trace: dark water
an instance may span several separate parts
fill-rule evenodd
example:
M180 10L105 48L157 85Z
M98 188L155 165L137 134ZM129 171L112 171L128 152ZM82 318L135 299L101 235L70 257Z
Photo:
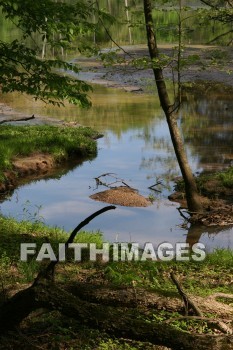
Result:
M39 103L35 104L29 99L16 98L16 95L7 97L5 102L10 104L19 111L54 116L71 121L75 120L83 124L92 126L104 133L104 137L98 140L98 156L94 160L85 162L77 167L72 169L58 179L42 180L25 185L19 188L6 200L1 205L1 213L12 215L19 219L33 219L34 214L41 216L46 224L61 227L70 230L86 217L106 204L94 201L88 197L92 194L106 188L100 186L97 190L94 178L104 173L114 173L131 186L138 189L141 194L153 197L154 203L146 208L133 208L117 206L116 211L111 211L97 218L86 227L87 230L101 230L106 240L135 241L143 243L149 241L158 244L165 241L174 242L194 242L199 241L206 244L208 250L212 250L217 247L228 247L233 248L233 228L227 228L218 232L218 230L185 229L181 227L183 220L179 215L176 204L167 200L168 194L172 192L174 184L172 180L180 174L171 143L166 122L160 109L157 97L153 95L138 95L124 92L120 90L109 90L103 87L97 87L93 96L93 108L88 111L82 111L75 107L67 107L63 109L43 107ZM194 172L199 172L225 168L230 165L233 159L233 147L232 110L233 104L230 94L221 90L210 92L185 93L185 100L180 113L179 122L183 132L190 163ZM157 182L162 181L161 194L147 188Z

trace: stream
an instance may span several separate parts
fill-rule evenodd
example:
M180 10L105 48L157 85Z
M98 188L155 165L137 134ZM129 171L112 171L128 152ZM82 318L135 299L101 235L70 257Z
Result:
M127 241L143 243L151 242L156 246L162 242L203 242L208 252L216 248L233 248L233 228L196 228L189 229L183 225L183 220L177 209L179 205L168 200L167 196L174 191L174 178L180 175L171 142L167 126L156 95L125 92L120 89L108 89L103 86L95 86L92 98L93 107L89 110L81 110L73 105L60 108L48 106L16 94L1 96L1 101L9 105L19 112L58 118L67 121L76 121L81 124L91 126L104 134L103 138L98 140L98 156L94 159L61 171L55 177L31 182L20 187L1 202L0 209L2 214L12 216L18 219L41 220L47 225L55 226L70 230L86 217L107 204L92 200L88 197L94 193L105 190L102 185L97 188L95 178L105 173L112 173L132 187L138 189L139 193L153 200L153 204L145 208L124 207L118 206L116 210L98 217L85 227L89 231L102 231L105 241ZM220 88L213 92L187 92L179 116L179 123L183 133L189 160L194 173L223 169L232 164L233 140L231 113L233 105L231 97ZM159 181L163 183L156 188L162 192L152 191L148 187Z

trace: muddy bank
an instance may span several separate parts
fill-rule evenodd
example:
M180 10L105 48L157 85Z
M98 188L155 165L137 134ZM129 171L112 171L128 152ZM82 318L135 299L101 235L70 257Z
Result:
M73 61L82 67L82 71L78 77L88 82L103 85L107 87L122 88L127 92L147 92L150 85L154 83L153 73L151 69L137 69L130 64L131 60L137 58L148 57L148 50L145 44L134 46L124 47L124 50L130 54L126 56L125 52L117 54L121 57L126 59L126 63L116 64L112 66L106 67L96 58L83 59L78 58ZM195 55L201 57L194 63L190 63L187 67L182 70L181 82L196 82L201 81L223 83L233 88L233 78L232 69L233 53L232 49L228 47L224 47L197 45L193 45L185 47L184 57L193 56ZM160 45L160 53L173 57L174 51L173 49L174 45ZM164 78L172 80L177 80L176 72L169 67L164 69ZM221 49L223 51L222 60L219 58L219 65L216 64L215 56L218 57ZM174 67L174 58L173 65Z
M0 196L3 196L16 188L21 185L29 182L46 178L50 178L57 175L58 173L62 173L66 172L82 163L86 159L75 159L75 158L56 160L53 156L48 154L39 153L26 157L18 158L12 162L13 166L12 170L10 170L3 172L4 176L4 181L0 181Z
M67 123L60 126L6 126L0 128L1 140L0 144L1 148L0 157L0 195L13 189L19 185L26 182L54 175L58 172L67 170L82 163L85 160L90 160L96 157L97 153L97 144L96 139L103 136L89 127L80 127L74 123Z
M191 223L198 223L205 226L233 226L233 188L232 184L226 185L220 180L219 176L227 173L227 171L220 172L206 175L207 174L202 174L196 178L196 181L198 188L203 207L203 213L196 214L186 219ZM168 196L169 200L177 202L182 206L180 208L185 209L184 213L188 213L187 206L186 198L184 188L184 182L181 178L177 179L175 189L177 191Z

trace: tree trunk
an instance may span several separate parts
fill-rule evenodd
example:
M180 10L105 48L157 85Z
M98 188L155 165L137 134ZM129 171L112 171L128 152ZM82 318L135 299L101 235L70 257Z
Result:
M183 142L177 123L176 119L176 115L174 111L174 107L171 103L168 94L167 88L164 80L162 68L153 68L154 75L161 105L166 117L173 145L180 169L185 183L185 187L186 197L188 208L190 212L199 212L203 210L199 194L197 188L195 180L188 162L186 154L184 148ZM159 52L156 39L156 35L154 29L152 14L152 9L151 0L144 0L144 9L146 28L147 33L148 45L150 56L152 61L159 58Z

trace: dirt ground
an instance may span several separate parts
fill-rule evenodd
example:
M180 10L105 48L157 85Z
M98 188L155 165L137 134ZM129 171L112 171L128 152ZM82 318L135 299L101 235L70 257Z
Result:
M28 181L33 180L44 177L48 175L53 173L58 168L59 164L56 163L54 159L51 155L47 154L38 153L27 157L21 157L14 160L12 164L14 169L3 172L6 180L0 183L0 194L13 189L18 186L21 181Z
M118 205L132 207L146 207L150 205L151 204L150 200L144 197L137 192L137 190L130 188L122 186L119 186L119 187L106 190L106 191L99 192L90 196L90 198L94 199L95 200Z

